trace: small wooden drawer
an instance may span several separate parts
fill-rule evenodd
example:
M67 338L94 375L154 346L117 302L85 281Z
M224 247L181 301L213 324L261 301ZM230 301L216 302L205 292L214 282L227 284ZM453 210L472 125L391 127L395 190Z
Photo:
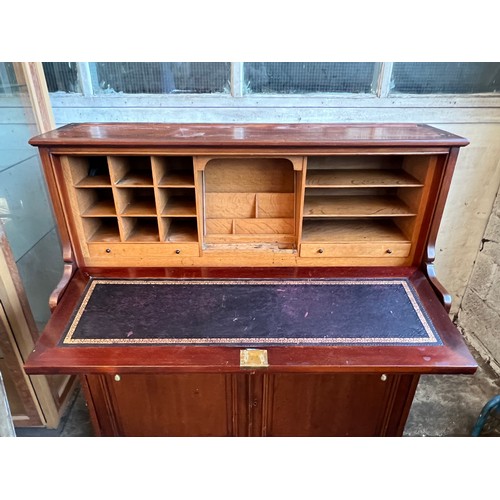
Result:
M110 259L117 258L128 258L135 257L139 258L150 257L171 257L175 256L184 257L194 257L199 256L199 247L197 243L178 243L138 244L134 244L120 243L116 244L100 243L89 243L88 246L90 257L102 257L109 256Z
M406 257L409 255L411 246L410 242L404 242L392 243L329 243L325 244L319 243L311 243L301 244L300 253L301 257L370 257Z

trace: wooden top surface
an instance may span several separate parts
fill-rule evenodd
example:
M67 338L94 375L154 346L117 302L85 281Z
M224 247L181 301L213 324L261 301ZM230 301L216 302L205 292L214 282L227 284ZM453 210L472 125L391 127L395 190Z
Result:
M30 144L37 146L93 146L122 147L126 146L183 147L236 147L240 146L251 147L343 147L358 146L369 147L392 146L465 146L470 142L466 139L428 125L418 124L184 124L140 123L83 123L67 125L30 139Z
M351 345L305 346L291 345L267 347L269 365L265 372L354 373L366 372L377 373L473 373L477 367L474 358L469 353L460 333L452 323L423 274L414 268L220 268L108 269L78 269L25 365L28 374L146 372L153 373L240 372L240 346L160 345L117 345L92 346L84 345L60 345L60 341L90 278L201 278L205 279L258 278L288 279L331 278L404 278L410 281L427 315L441 338L442 345Z

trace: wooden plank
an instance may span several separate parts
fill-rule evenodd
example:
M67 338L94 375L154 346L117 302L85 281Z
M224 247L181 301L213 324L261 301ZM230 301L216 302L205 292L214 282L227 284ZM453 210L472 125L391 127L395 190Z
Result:
M256 198L256 214L257 218L294 218L295 207L294 205L295 199L293 193L257 193Z
M330 187L339 188L368 187L418 187L424 185L403 170L355 169L357 170L309 170L306 179L306 188L313 188Z
M385 197L379 196L314 196L306 197L304 207L304 217L389 217L410 216L415 215L402 201L395 197L389 196Z
M38 128L42 133L50 131L56 128L55 122L49 96L43 67L41 62L21 62L22 67L31 102L32 108Z
M232 158L212 159L205 165L205 187L206 193L221 192L232 193L280 193L284 192L293 193L294 189L294 175L293 165L289 160L281 158L253 158Z
M256 197L255 193L209 193L207 192L205 196L205 215L207 219L216 218L214 219L225 218L251 218L255 217L256 211Z
M237 234L294 234L294 226L295 220L292 218L261 218L257 219L235 219L234 224L235 228L233 233Z
M314 220L305 220L303 224L302 242L347 242L351 241L362 242L378 241L395 242L407 242L409 241L405 236L391 220L379 220L375 219L363 220Z
M262 244L270 244L274 245L281 244L287 245L287 248L291 248L295 241L295 236L292 234L267 233L263 234L252 233L248 234L239 233L241 234L209 235L206 236L205 241L208 244L216 244L229 245L224 254L220 253L220 257L227 258L237 259L239 264L241 255L234 256L235 247L231 248L231 244L248 243L247 251L251 251ZM266 259L260 259L258 254L252 258L253 265L260 265L259 263L265 264ZM274 252L279 249L275 247L263 247L262 250L272 253L274 248Z
M233 234L233 219L231 218L226 219L223 218L219 219L206 219L206 234Z

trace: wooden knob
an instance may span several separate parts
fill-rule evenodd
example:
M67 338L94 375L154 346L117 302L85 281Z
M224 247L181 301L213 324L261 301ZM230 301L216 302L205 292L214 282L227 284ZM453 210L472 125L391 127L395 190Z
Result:
M324 254L324 249L320 248L318 249L318 253L322 254L323 252Z
M105 251L107 252L105 253L111 253L111 249L109 248L108 247Z
M392 254L392 250L391 249L387 249L386 252L388 254Z
M180 254L181 252L181 250L177 249L175 251L176 254Z

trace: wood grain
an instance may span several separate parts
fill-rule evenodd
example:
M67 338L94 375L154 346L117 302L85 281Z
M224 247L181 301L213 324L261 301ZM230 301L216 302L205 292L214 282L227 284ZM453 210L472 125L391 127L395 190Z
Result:
M360 168L355 170L312 170L308 169L306 180L306 187L311 188L328 187L341 188L364 187L419 187L423 184L402 170L390 170L364 169Z
M306 196L304 204L304 217L384 217L407 216L416 215L402 201L395 197L369 196Z

